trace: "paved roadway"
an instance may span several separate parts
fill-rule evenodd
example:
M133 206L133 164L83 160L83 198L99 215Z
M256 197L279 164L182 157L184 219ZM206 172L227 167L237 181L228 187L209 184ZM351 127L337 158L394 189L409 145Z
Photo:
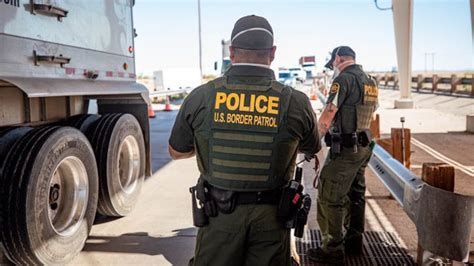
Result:
M153 169L153 175L144 182L141 196L136 208L129 216L118 219L107 219L99 216L82 253L73 261L70 265L185 265L193 253L196 230L192 224L189 193L188 189L196 180L198 172L194 158L172 163L167 151L167 143L170 131L176 115L177 110L169 112L157 112L155 118L151 120L152 155Z
M141 197L136 208L129 217L117 219L98 218L83 252L70 264L72 265L185 265L193 253L196 231L192 224L189 189L197 179L198 173L194 158L178 161L171 161L167 151L167 141L177 110L169 112L157 112L157 117L151 120L153 175L145 181ZM453 133L448 130L437 134L415 133L422 132L426 123L414 122L414 138L424 145L413 145L412 170L418 172L423 162L436 162L447 158L465 167L457 167L456 191L463 194L474 195L473 176L468 174L473 170L474 156L472 152L465 152L474 147L474 135L460 132ZM396 234L411 255L415 257L417 240L415 227L395 201L389 197L389 193L372 173L368 173L367 180L368 193L367 208L367 231L387 231ZM424 115L444 111L424 108L420 108L410 112L402 111L408 121L422 119ZM381 112L382 118L398 119L401 111L392 109L386 105L382 105ZM309 192L313 197L317 194L309 187L313 176L310 163L305 163L304 179ZM456 130L461 124L462 116L453 115L445 118L449 125ZM385 91L380 94L389 103L395 96L393 91ZM314 207L310 217L309 229L317 228ZM388 132L387 126L397 125L398 121L384 121L381 132ZM313 102L316 109L320 108L319 103ZM163 109L162 105L157 105L154 109ZM472 98L470 103L474 103Z

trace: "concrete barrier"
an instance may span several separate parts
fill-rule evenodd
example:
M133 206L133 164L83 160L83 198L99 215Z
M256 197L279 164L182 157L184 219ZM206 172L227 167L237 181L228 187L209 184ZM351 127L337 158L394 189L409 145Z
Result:
M474 114L471 114L466 116L466 128L467 132L474 133Z

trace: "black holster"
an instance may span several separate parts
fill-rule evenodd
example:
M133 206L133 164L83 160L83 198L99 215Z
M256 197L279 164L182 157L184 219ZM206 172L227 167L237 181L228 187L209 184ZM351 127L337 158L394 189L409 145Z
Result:
M209 190L206 182L200 177L196 186L190 188L190 191L192 199L192 206L193 222L194 226L198 227L202 227L208 224L209 220L209 217L213 217L217 215L217 211L216 208L215 203L211 198L209 194Z
M308 217L312 203L311 198L308 194L304 194L302 199L302 203L296 214L294 224L295 231L294 233L295 237L302 238L303 236L304 231L304 227L307 223Z
M215 203L216 206L218 210L224 214L228 214L232 213L235 209L236 205L236 196L234 191L220 189L215 187L210 187L209 191L210 193L211 198Z
M297 210L300 206L300 200L302 193L303 187L298 181L292 180L287 187L282 190L282 195L278 207L277 213L277 217L281 222L285 224L293 220ZM293 227L288 227L291 228Z
M370 130L364 130L358 134L358 140L359 144L363 146L364 147L368 146L372 140L372 135Z
M324 139L327 147L330 147L330 154L329 154L331 159L334 159L337 155L341 153L342 137L340 133L329 133L329 132L325 135Z
M295 180L291 180L288 186L283 189L282 194L278 208L277 213L277 217L279 221L283 224L286 229L295 228L295 236L301 238L303 235L304 227L307 223L307 219L311 205L311 197L307 194L303 194L303 187L301 183L302 179L302 170L301 166L296 168Z

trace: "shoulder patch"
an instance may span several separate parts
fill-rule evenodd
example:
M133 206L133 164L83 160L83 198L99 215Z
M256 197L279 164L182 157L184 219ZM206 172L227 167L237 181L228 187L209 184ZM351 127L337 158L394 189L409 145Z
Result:
M336 82L332 82L334 83L332 84L330 89L330 93L336 93L338 92L340 88L340 84Z

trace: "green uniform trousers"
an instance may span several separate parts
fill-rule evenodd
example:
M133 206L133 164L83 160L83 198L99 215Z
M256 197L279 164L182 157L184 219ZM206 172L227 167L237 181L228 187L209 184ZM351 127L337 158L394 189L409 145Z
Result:
M358 153L354 153L352 148L343 148L341 152L332 159L328 156L321 172L318 190L317 211L317 220L323 237L322 250L328 253L342 252L344 249L344 241L353 238L361 238L364 231L365 199L365 181L364 172L373 151L368 147L358 146Z
M233 213L229 214L224 214L220 213L215 217L211 217L208 225L199 229L197 237L194 260L189 265L228 266L234 265L238 266L245 265L249 266L256 265L281 265L287 266L291 265L290 258L290 230L283 227L276 217L277 209L277 205L267 205L245 204L237 206Z

